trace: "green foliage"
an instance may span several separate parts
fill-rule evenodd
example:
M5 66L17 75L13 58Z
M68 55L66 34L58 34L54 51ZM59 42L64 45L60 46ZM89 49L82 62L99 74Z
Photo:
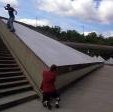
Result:
M110 37L105 39L106 45L110 45L113 46L113 37Z
M101 56L105 59L107 59L112 56L113 56L113 54L112 50L108 50L100 49L99 46L102 45L109 45L113 46L113 37L111 37L105 38L104 36L100 35L98 35L94 32L89 33L87 36L85 36L82 34L81 34L75 30L72 30L62 31L60 27L58 26L53 27L45 26L40 26L36 27L36 30L50 37L60 41L74 42L85 43L94 44L98 44L98 48L94 49L96 48L91 49L91 48L84 47L86 48L79 48L78 50L87 54L91 56Z
M43 34L55 39L59 40L60 41L66 41L73 42L88 43L94 44L105 45L109 45L113 46L113 37L111 37L105 38L104 36L100 35L98 35L94 32L89 33L87 36L85 36L82 34L81 34L75 30L72 30L62 31L62 29L58 26L51 27L47 26L38 26L34 29L37 31L43 33ZM29 26L29 27L33 28L30 26Z

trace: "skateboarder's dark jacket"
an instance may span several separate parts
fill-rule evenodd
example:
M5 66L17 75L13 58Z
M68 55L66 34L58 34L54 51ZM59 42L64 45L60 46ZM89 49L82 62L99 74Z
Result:
M9 16L14 18L15 17L14 14L15 9L11 7L5 7L5 10L8 10Z

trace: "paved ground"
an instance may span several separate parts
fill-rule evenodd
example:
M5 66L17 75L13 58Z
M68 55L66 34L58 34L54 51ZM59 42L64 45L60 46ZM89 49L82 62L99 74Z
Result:
M98 70L83 78L74 84L69 88L65 90L62 94L61 98L62 98L61 104L61 108L59 109L57 109L53 108L52 112L113 112L113 66L109 66L105 65L103 68L99 69ZM36 100L32 101L23 105L20 105L10 109L3 111L6 112L49 112L48 110L42 107L40 101Z

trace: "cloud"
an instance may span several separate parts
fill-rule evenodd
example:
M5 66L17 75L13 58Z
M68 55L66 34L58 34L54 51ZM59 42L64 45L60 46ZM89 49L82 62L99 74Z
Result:
M93 32L97 32L95 33L99 36L100 35L104 36L104 38L113 37L113 31L109 30L107 31L100 32L96 31L90 31L84 32L85 37L86 36L90 33Z
M105 23L109 23L113 22L113 11L112 13L113 9L113 0L103 0L100 5L98 11L98 15L100 15L100 21L104 22Z
M0 7L0 16L7 17L7 13L6 10L3 10L5 9Z
M51 26L53 25L50 23L51 22L45 19L39 20L33 19L29 19L23 18L25 19L19 19L18 21L28 24L35 26L39 25L41 26L45 25L44 26L48 25Z
M107 31L102 33L105 38L109 37L113 37L113 31L109 30L111 31Z
M87 36L89 33L91 33L91 32L84 32L84 35ZM93 31L92 31L93 32Z
M14 5L18 5L18 1L16 0L0 0L1 3Z
M51 13L49 12L63 16L67 16L77 18L81 20L88 21L92 21L105 23L109 23L113 22L113 12L112 14L113 6L113 0L101 0L100 2L96 3L96 1L92 0L65 0L65 1L63 0L35 0L35 2L37 1L37 7L40 11L41 10Z

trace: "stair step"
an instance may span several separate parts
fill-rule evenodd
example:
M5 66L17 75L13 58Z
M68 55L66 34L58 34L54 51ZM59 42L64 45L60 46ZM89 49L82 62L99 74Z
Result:
M10 54L5 54L1 53L0 56L13 56Z
M0 50L0 54L5 54L3 53L9 54L11 53L7 50Z
M17 63L13 64L14 63L8 64L1 64L0 62L0 68L4 68L7 67L5 68L10 67L18 67Z
M3 64L16 64L16 61L14 60L0 60L0 63Z
M2 98L12 94L22 93L23 92L32 90L34 89L30 86L32 85L22 85L24 86L17 87L9 88L2 90L0 90L0 98Z
M11 55L7 56L6 54L6 56L2 55L0 55L0 58L5 58L3 57L12 58L14 56Z
M12 54L8 51L0 51L0 54Z
M5 72L16 71L20 71L20 68L18 67L11 67L9 68L0 68L0 74L1 72Z
M5 45L1 39L0 40L0 49L3 50L7 50L8 49ZM2 41L2 42L1 43L1 41Z
M16 80L20 81L18 80L23 80L27 78L24 76L12 76L14 77L10 77L0 78L0 83L9 82L18 81Z
M21 81L20 79L19 81L9 82L7 82L0 84L0 90L3 89L7 89L8 88L20 86L24 85L29 84L28 80L23 80Z
M1 39L0 40L0 49L3 50L8 49L5 45Z
M0 74L0 78L10 77L14 77L13 76L15 77L16 76L22 76L23 74L23 72L21 71L15 72L17 71L12 71L14 72L1 72Z
M7 49L5 45L4 48L1 49L0 47L0 51L9 51L8 48ZM0 44L1 44L1 43L0 42Z
M39 97L37 96L36 92L32 91L28 91L26 92L25 92L13 95L9 96L6 98L1 98L0 101L0 109L1 111L9 108L17 105L25 102L33 100Z
M8 57L0 56L0 60L16 60L12 57Z

